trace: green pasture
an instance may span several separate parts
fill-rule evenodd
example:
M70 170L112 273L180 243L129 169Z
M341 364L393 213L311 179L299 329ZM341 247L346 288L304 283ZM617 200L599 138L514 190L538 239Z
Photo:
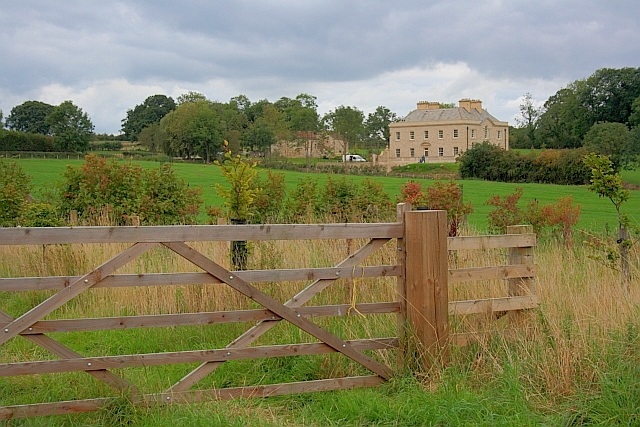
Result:
M469 224L480 230L486 229L487 215L493 208L484 204L493 195L506 195L511 193L518 187L523 187L524 191L520 204L524 207L529 200L536 199L542 204L547 204L569 195L573 197L574 203L580 204L582 211L578 227L584 229L598 232L615 229L616 223L615 211L611 202L588 191L585 186L570 186L539 184L520 184L493 182L474 180L460 180L456 182L463 186L464 200L473 203L475 211L469 217ZM210 165L178 162L173 164L176 172L192 186L201 186L203 190L204 205L222 206L223 200L217 195L214 184L219 183L226 184L217 165ZM55 182L62 180L62 174L67 164L77 166L83 164L82 160L22 159L17 161L31 178L35 197L42 191L52 188ZM274 173L281 173L285 175L285 182L289 190L293 189L298 183L306 179L315 179L322 185L330 176L333 180L343 178L357 182L367 179L372 179L382 184L385 190L394 201L398 196L401 186L407 182L407 178L320 174L278 170ZM636 221L640 221L640 191L632 189L630 199L623 209ZM623 171L624 181L640 183L640 171ZM156 168L160 164L150 161L135 161L144 168ZM423 188L431 184L433 180L421 179L414 180L423 183ZM261 174L266 174L266 169L260 169Z

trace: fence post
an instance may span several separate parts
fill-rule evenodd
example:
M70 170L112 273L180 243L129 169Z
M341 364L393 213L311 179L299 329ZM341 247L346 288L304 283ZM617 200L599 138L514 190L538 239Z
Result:
M405 274L407 303L407 319L419 351L417 355L427 368L439 360L446 364L449 328L448 323L448 262L447 241L448 235L447 212L443 210L433 210L429 211L412 211L404 213L405 225L404 240L406 248L406 265Z
M534 278L517 278L508 280L508 296L517 296L536 295L535 282ZM509 248L509 265L518 265L520 264L529 265L534 264L534 252L533 247L522 247L518 248ZM507 234L528 234L533 233L533 226L529 225L514 225L512 226L507 226ZM511 320L518 322L522 320L522 311L513 311L511 314Z
M397 360L398 368L404 367L404 354L407 350L405 333L406 327L406 312L407 308L406 301L407 296L406 291L405 275L406 269L406 251L405 240L402 238L397 238L397 252L396 257L397 263L400 267L402 273L397 278L397 282L396 291L400 309L397 315L397 335L401 345ZM411 203L397 203L396 210L397 218L395 222L402 223L404 229L405 213L411 210Z

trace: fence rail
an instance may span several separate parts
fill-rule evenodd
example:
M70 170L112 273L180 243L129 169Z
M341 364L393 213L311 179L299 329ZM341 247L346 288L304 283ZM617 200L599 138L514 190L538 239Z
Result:
M508 235L447 238L446 211L411 211L409 205L400 204L397 223L357 224L308 224L139 227L80 227L0 229L0 246L70 244L134 243L111 259L81 275L67 276L0 278L0 292L47 292L54 293L15 319L0 306L0 348L11 339L26 339L57 356L58 360L15 361L0 364L0 377L71 372L85 372L119 392L129 390L133 404L157 405L248 396L265 396L378 385L393 375L393 369L363 351L405 348L402 342L409 333L414 334L426 351L425 364L434 357L446 357L446 349L450 343L466 344L471 336L448 334L448 317L501 311L517 311L536 307L538 303L532 284L537 271L531 256L536 236L520 228ZM194 284L229 286L259 304L261 309L90 318L52 319L46 317L78 296L94 288L177 286ZM235 322L257 322L224 348L94 357L86 357L50 337L50 333L59 333L200 325L218 325ZM316 239L362 239L366 243L332 267L236 271L230 271L184 242L220 241L309 240ZM369 376L336 378L291 383L202 390L191 389L226 361L329 353L340 353L363 366L373 374ZM357 304L307 305L310 300L340 279L391 277L397 281L397 300ZM354 309L363 316L396 313L398 323L398 337L343 339L312 322L312 318L346 316ZM162 393L145 394L111 369L186 363L200 363L198 367ZM163 247L187 260L205 272L116 274L119 268L155 247ZM75 413L96 410L112 401L112 397L0 407L0 419ZM509 280L509 296L498 298L448 302L448 283L495 279ZM447 263L449 251L494 249L510 247L509 265L449 270ZM319 342L253 346L254 342L283 320L316 338ZM253 285L260 282L306 281L311 283L285 302L277 301ZM362 261L395 239L396 265L361 266Z

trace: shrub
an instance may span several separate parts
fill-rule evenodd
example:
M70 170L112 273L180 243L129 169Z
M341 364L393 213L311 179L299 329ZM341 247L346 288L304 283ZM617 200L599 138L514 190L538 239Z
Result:
M77 210L79 218L90 224L96 224L105 212L109 214L109 223L120 225L126 224L126 217L139 216L142 224L151 225L162 224L193 223L201 205L201 189L197 188L191 189L183 179L179 179L169 165L165 164L158 169L145 171L140 166L120 163L115 160L107 161L94 155L86 155L84 164L80 167L68 166L63 175L64 180L59 188L59 207L64 212Z
M400 190L400 197L398 202L402 202L409 203L413 206L423 206L426 201L426 196L422 189L421 183L412 181L409 181L402 186Z
M451 238L457 236L461 224L465 216L473 212L473 207L471 203L464 203L462 189L459 185L452 181L437 181L431 186L427 188L426 202L428 207L435 210L446 210L447 214L449 231L448 234Z
M26 208L27 200L29 193L29 184L30 178L26 175L21 167L17 163L4 161L0 160L0 226L4 227L17 225L20 217Z
M485 204L497 207L488 214L489 227L493 232L504 233L507 226L512 225L521 224L523 221L523 215L520 209L517 205L523 193L523 189L519 186L512 194L501 197L497 195L492 196Z
M487 142L476 146L462 154L458 159L460 163L460 174L462 178L477 178L486 180L508 182L526 182L547 183L569 185L582 185L589 183L589 170L584 164L582 159L586 153L585 149L567 150L544 150L538 155L532 154L524 156L512 151L506 151Z
M20 221L20 225L27 227L56 227L65 225L65 221L59 216L54 205L47 203L28 203Z
M9 130L0 131L0 151L23 151L46 152L51 152L57 150L52 136L42 135Z
M257 193L252 205L252 220L257 223L264 223L271 222L281 217L286 195L285 178L283 173L274 173L267 171L266 179L263 180L257 177L253 185L257 189Z
M533 226L535 233L539 233L548 227L557 228L561 233L565 244L568 248L572 242L572 228L577 224L581 210L579 205L573 205L573 200L571 196L559 198L557 202L541 206L537 200L530 201L524 211L517 205L523 193L523 189L519 187L512 194L501 197L497 195L492 196L486 203L497 208L488 214L488 219L490 230L504 234L507 226L521 224L529 224Z
M286 200L285 204L286 216L287 220L294 223L299 223L312 222L320 210L319 206L317 181L309 177L299 182L296 187Z

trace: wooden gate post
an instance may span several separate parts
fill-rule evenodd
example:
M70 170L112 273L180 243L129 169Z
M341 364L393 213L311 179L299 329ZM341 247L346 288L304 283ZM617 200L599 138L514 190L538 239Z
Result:
M406 269L405 274L407 303L407 318L411 333L415 339L418 352L417 356L427 369L437 361L446 362L449 330L448 321L448 263L447 240L448 236L447 219L447 212L442 210L412 211L405 213L405 222L404 241L406 249Z

